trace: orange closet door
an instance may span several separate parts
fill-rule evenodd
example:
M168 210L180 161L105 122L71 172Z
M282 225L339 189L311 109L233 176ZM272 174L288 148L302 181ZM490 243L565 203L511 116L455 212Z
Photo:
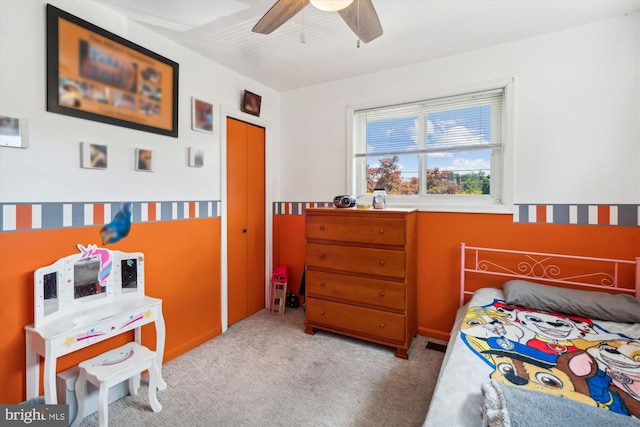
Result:
M265 129L227 117L227 237L228 291L228 323L232 324L264 308L265 294Z
M247 190L248 198L247 202L248 248L248 315L255 313L265 307L265 235L266 231L265 198L265 128L247 125L247 167L248 185Z

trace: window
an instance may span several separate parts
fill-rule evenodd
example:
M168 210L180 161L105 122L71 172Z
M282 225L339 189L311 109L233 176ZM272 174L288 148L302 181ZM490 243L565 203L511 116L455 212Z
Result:
M507 85L496 88L415 102L365 109L353 110L353 153L356 195L371 194L375 188L385 188L390 205L412 204L417 206L442 205L503 205L503 152L506 129L506 120L503 107Z

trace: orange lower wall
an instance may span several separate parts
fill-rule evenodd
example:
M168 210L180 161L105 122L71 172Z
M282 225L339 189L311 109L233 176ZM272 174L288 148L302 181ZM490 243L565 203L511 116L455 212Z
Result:
M531 224L513 224L512 215L466 214L420 212L418 216L418 325L420 334L446 340L454 320L458 298L459 243L463 242L472 245L632 259L640 254L640 227ZM109 248L129 252L140 251L145 253L146 294L162 299L167 332L164 362L172 359L221 333L220 292L220 217L134 224L130 236ZM25 400L25 351L24 326L33 322L33 273L35 269L75 252L77 243L98 243L100 226L75 228L0 233L0 323L4 331L0 335L0 403L16 403ZM288 266L289 289L297 292L304 268L304 215L275 215L273 219L273 264ZM131 339L133 334L120 336L59 359L58 372L67 369L81 361ZM145 327L143 334L145 344L152 346L155 338L153 327Z
M222 330L220 306L220 217L213 218L141 223L134 224L129 236L108 248L128 252L139 251L145 253L145 290L148 295L162 299L167 334L164 358L165 362L220 334ZM99 226L63 229L0 233L0 323L2 330L0 337L0 403L17 403L25 400L25 349L24 326L33 322L33 273L36 268L50 264L62 257L75 253L77 244L100 243ZM133 333L128 333L68 355L58 360L58 372L67 369L86 359L133 338ZM143 342L152 347L155 340L154 327L144 327Z
M567 253L579 255L633 259L640 254L640 227L544 224L526 224L514 223L511 215L419 212L418 219L417 277L418 281L418 330L420 334L439 339L448 339L458 306L459 290L459 246L461 242L471 245L535 251ZM293 273L293 285L297 290L304 265L304 215L276 215L274 219L274 262L281 265L287 265Z
M304 268L305 256L305 241L304 237L305 217L302 215L273 215L273 267L282 265L287 267L288 275L287 289L297 294L299 289Z

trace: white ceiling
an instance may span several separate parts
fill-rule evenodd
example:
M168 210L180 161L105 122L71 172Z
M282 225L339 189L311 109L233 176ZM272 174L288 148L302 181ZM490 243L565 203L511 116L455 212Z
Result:
M640 0L372 0L385 33L379 38L358 48L355 36L337 13L319 11L310 5L270 35L253 33L251 29L276 0L96 0L104 5L237 72L278 91L284 91L396 67L512 41L591 22L623 15L640 9ZM306 43L300 43L302 34Z

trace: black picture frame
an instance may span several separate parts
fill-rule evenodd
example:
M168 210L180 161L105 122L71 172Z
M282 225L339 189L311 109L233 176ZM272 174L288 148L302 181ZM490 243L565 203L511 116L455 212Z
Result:
M241 106L241 111L250 114L257 116L260 116L261 104L261 96L251 92L247 90L244 90Z
M73 15L47 4L47 111L148 132L174 137L178 137L178 90L179 64Z

